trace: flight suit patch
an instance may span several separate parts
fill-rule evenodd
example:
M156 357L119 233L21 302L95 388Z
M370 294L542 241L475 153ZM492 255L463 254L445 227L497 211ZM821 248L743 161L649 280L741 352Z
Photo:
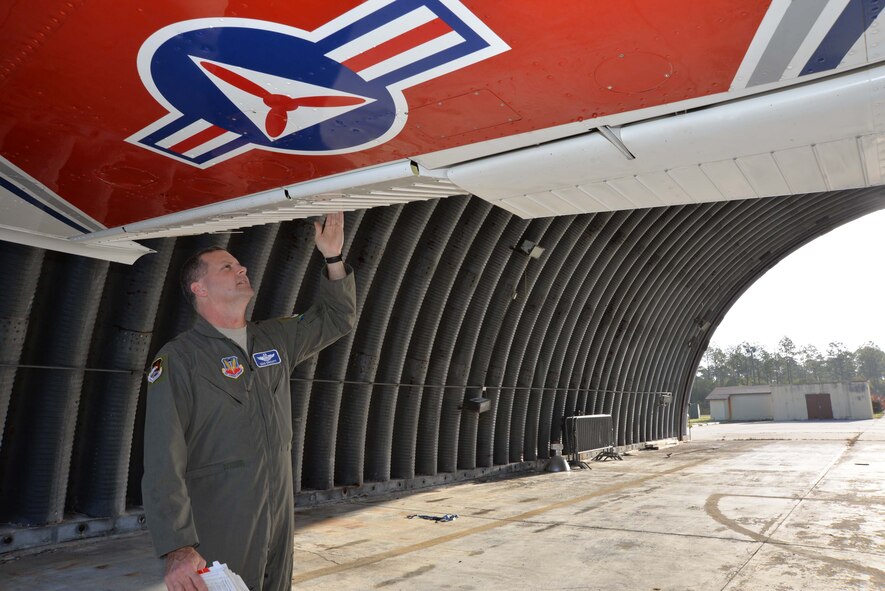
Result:
M152 363L147 376L147 381L150 383L154 383L162 376L163 372L163 363L164 359L162 357L158 357Z
M221 369L224 376L229 378L236 379L244 372L244 367L239 362L236 356L222 358L222 367Z
M273 365L277 365L281 363L281 359L279 353L276 349L273 349L268 351L256 353L253 354L253 358L256 364L259 368Z

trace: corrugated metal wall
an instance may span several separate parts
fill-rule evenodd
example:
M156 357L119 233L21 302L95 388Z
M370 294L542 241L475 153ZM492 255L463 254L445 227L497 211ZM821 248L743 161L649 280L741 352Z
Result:
M716 326L739 295L777 261L818 235L885 205L885 190L871 190L703 204L524 221L479 199L460 197L347 213L345 253L357 276L358 325L352 333L296 369L293 375L296 486L303 500L318 498L314 493L431 477L546 458L551 440L559 440L561 417L578 413L611 413L620 446L683 434L686 400L698 362ZM296 221L231 234L160 240L148 244L158 252L128 267L0 242L0 425L0 523L52 524L74 513L110 518L140 504L144 369L158 348L195 319L177 288L178 267L191 251L209 244L224 245L248 267L257 293L250 314L259 319L305 308L314 296L322 261L312 246L312 225ZM484 387L492 407L481 415L462 406ZM511 248L525 238L546 248L541 258L533 259ZM673 392L672 404L660 404L659 392Z

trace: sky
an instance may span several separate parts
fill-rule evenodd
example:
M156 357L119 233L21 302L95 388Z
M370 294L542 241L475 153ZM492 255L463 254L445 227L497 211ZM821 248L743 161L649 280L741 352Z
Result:
M777 264L746 291L730 310L712 337L711 344L724 349L745 341L762 346L772 353L783 336L789 336L797 347L814 344L823 354L831 341L840 341L851 351L870 341L885 349L885 269L883 265L883 241L885 237L885 209L868 215L840 227L812 241Z

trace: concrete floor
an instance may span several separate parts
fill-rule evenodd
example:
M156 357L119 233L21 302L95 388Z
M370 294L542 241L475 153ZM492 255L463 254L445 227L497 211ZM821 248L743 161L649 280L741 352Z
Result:
M416 493L340 503L298 510L296 517L294 588L302 589L369 590L671 590L885 590L885 420L711 425L692 429L692 441L654 451L633 451L622 461L592 462L592 470L536 474L435 488ZM0 559L0 590L104 589L162 591L159 561L151 558L149 539L144 533L113 540L80 542L49 552ZM459 518L446 524L408 517L413 514L438 515L456 513Z

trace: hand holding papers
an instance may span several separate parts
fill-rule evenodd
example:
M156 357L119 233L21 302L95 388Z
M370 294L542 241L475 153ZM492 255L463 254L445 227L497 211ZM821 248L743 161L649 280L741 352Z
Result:
M241 577L229 569L226 564L221 564L216 560L211 567L203 569L199 572L209 591L250 591L241 578Z

